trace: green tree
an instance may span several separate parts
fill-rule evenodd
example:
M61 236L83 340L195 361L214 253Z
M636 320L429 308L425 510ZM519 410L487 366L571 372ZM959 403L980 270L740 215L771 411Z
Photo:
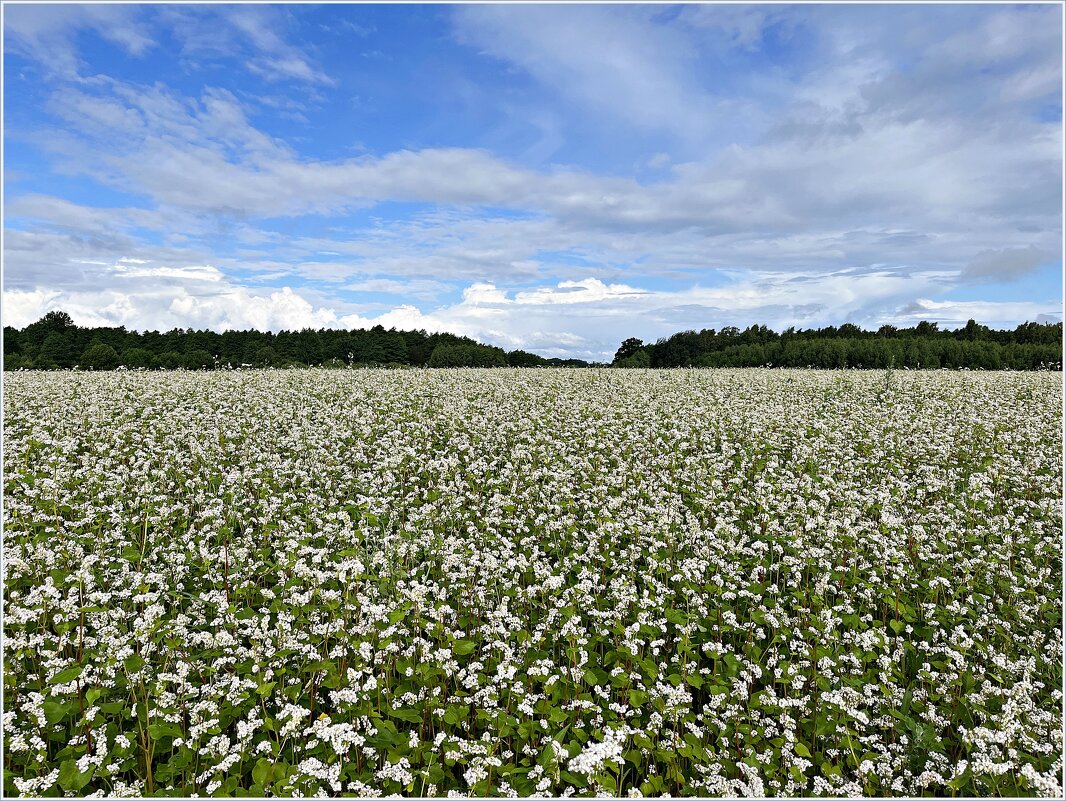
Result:
M20 331L11 326L3 326L3 352L5 356L12 354L21 353L22 339L22 335Z
M41 347L41 358L56 367L74 367L75 360L74 339L74 333L69 329L62 332L54 331L46 337Z
M118 366L120 361L118 352L111 346L103 343L97 342L88 347L81 356L80 365L96 370L111 370Z
M63 333L75 327L73 321L67 313L59 310L54 310L49 312L36 322L31 324L24 329L23 333L27 341L39 347L50 333Z
M615 366L622 368L649 368L651 365L651 360L646 350L640 349L623 359L616 362Z
M212 368L214 365L214 359L209 351L202 349L197 349L189 352L184 356L182 366L189 370L194 370L206 368Z
M465 356L463 347L459 343L441 342L433 349L428 361L428 366L432 368L441 368L465 366Z
M622 361L631 357L643 347L643 341L638 338L632 337L623 341L615 354L612 363L617 364Z
M121 363L126 366L132 368L148 368L153 366L154 360L153 354L148 350L144 348L131 348L124 351L121 356Z
M159 357L159 363L161 368L168 369L176 369L182 366L184 357L182 353L172 350L168 350Z
M274 366L278 363L278 356L274 348L270 346L266 346L257 349L254 359L254 364L265 367Z
M518 349L507 353L507 361L510 366L515 367L533 367L546 364L547 360L540 356L523 350Z
M381 351L380 353L382 362L388 364L408 364L407 342L401 333L390 331L382 338Z

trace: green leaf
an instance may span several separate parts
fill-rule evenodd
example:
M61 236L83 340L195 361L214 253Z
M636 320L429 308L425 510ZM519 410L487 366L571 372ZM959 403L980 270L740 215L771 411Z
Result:
M800 756L806 758L812 758L811 752L809 750L802 742L795 742L794 747L795 753Z
M177 738L183 737L181 729L177 724L170 722L156 723L149 725L148 729L150 734L153 739L158 739L166 736Z
M475 647L478 647L478 643L476 643L472 640L458 640L452 647L452 652L457 656L467 656L473 653Z
M949 787L954 790L959 790L969 782L972 776L972 771L969 766L961 773L961 774L948 782Z
M78 792L89 783L95 770L95 766L91 766L89 770L83 773L78 771L76 760L71 759L63 762L60 767L58 781L61 788L67 791L74 792Z
M394 718L414 723L420 723L423 718L423 714L414 709L408 708L391 708L386 710L388 715Z
M445 722L451 725L456 725L467 717L469 711L468 707L456 705L449 705L445 713L444 718Z
M42 705L45 715L46 720L48 724L54 724L60 722L66 715L67 709L65 704L53 701L45 701Z
M677 625L684 625L687 621L687 614L681 610L671 608L665 609L665 616L668 621Z
M124 660L124 664L125 670L129 673L133 673L141 669L145 663L143 658L138 654L133 654Z
M266 758L261 758L256 763L252 771L252 778L254 783L264 787L271 782L273 774L273 762Z
M83 669L81 665L74 665L59 672L49 680L48 684L66 684L79 677Z
M140 560L142 556L140 549L132 546L127 546L121 550L120 556L124 559L132 562L136 562Z
M476 642L469 640L460 640L455 643L452 650L455 655L460 656L465 656L471 654L476 648Z

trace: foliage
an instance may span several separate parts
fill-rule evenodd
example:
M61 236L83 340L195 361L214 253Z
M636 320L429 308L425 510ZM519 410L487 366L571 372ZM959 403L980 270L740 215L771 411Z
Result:
M757 367L762 366L791 367L883 369L890 364L910 369L925 368L1013 369L1018 370L1062 368L1062 323L1050 324L1024 323L1012 331L994 331L971 320L964 327L954 331L939 331L936 323L921 322L912 329L899 329L890 325L883 326L876 332L867 332L850 323L837 327L800 331L790 328L779 335L765 326L754 325L742 331L734 327L681 332L659 340L653 345L638 346L640 340L626 339L612 362L614 366L645 366L634 362L634 355L646 354L651 367Z
M629 338L622 342L616 353L612 362L614 364L619 364L629 359L641 350L643 345L643 341L637 338Z
M501 349L477 344L472 342L444 341L436 346L430 356L428 362L428 367L506 367L508 363L506 354Z
M1047 373L758 371L534 370L353 371L343 370L10 373L4 380L4 795L532 795L1062 795L1062 383Z
M82 356L81 361L87 368L107 370L118 366L120 362L120 358L114 347L101 343L96 343L91 345L87 348Z
M379 325L367 330L328 329L273 332L247 331L199 331L176 329L165 333L128 331L123 327L79 328L64 312L54 311L20 331L9 326L4 328L4 369L63 369L92 366L96 370L121 366L138 369L204 369L248 367L399 365L434 366L588 366L583 360L548 359L520 350L508 352L451 334L388 330ZM90 364L85 360L90 346L105 345L116 351L116 358Z
M648 352L643 349L635 351L629 356L620 360L615 363L615 367L632 368L647 368L651 366L650 358Z

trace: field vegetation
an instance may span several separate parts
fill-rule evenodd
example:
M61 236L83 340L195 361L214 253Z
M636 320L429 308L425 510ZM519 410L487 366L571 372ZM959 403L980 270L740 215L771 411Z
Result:
M623 796L1062 795L1062 375L991 372L824 372L804 370L322 370L175 372L17 372L4 375L4 794L43 795L618 795Z

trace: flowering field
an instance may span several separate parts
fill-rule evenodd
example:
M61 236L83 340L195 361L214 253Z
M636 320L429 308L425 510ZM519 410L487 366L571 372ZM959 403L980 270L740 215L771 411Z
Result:
M33 795L369 795L1060 795L1062 763L1061 374L766 371L443 370L124 373L9 373L4 376L4 783L6 792Z

